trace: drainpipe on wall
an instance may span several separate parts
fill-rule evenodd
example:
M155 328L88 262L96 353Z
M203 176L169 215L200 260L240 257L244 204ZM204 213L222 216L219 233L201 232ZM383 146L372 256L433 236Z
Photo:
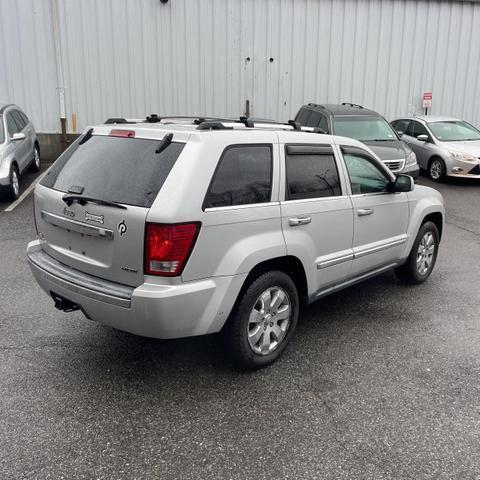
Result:
M66 113L65 93L63 69L62 57L61 52L60 35L58 9L58 0L51 0L51 6L52 20L54 39L54 46L56 59L57 79L57 88L59 97L60 117L63 150L67 149L67 136Z

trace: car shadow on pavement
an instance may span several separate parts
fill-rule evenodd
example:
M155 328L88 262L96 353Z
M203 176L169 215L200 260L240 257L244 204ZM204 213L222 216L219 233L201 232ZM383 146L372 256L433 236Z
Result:
M140 337L98 324L94 324L74 336L77 348L70 350L62 349L66 356L57 365L63 369L63 375L78 374L78 368L88 377L97 379L105 374L111 380L115 379L123 384L127 383L150 382L156 383L164 378L178 377L183 375L201 377L231 377L240 374L224 352L220 334L171 340L162 340ZM322 344L335 339L339 331L347 332L352 327L357 328L364 321L377 323L390 322L387 312L391 307L391 303L385 301L385 297L392 297L392 290L396 290L397 298L407 298L411 295L409 287L404 287L398 283L393 273L387 273L358 285L329 296L303 308L300 313L299 325L291 345L277 362L263 371L274 371L282 368L282 362L295 363L305 356L307 348L313 361L320 364L326 359L322 357ZM78 321L88 321L82 318ZM389 313L396 315L394 311Z

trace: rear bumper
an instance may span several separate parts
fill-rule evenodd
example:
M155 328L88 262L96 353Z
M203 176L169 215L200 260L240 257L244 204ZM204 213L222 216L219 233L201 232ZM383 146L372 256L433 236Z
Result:
M55 260L42 250L40 241L34 241L28 245L27 256L30 267L35 278L42 289L50 295L58 295L78 305L88 318L118 329L139 335L157 338L175 338L215 333L222 328L227 318L245 279L247 274L224 277L217 277L172 285L154 283L156 279L134 288L101 279L75 270Z

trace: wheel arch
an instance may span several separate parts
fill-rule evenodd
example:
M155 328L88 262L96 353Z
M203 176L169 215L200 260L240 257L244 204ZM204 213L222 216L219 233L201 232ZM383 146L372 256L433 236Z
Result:
M253 281L264 273L275 270L282 271L291 277L295 284L298 290L300 300L302 304L308 303L308 287L306 274L302 263L298 257L290 255L277 257L260 262L251 269L244 282L237 297L236 305L243 293Z
M438 230L439 234L439 240L441 240L443 231L443 222L444 224L443 214L440 212L434 212L427 214L423 219L421 225L425 224L426 222L430 221L435 224Z

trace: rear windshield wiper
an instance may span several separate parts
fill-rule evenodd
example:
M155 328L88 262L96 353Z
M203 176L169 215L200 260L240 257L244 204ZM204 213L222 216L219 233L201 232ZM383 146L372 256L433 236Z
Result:
M122 209L127 209L127 207L121 204L115 202L97 199L90 197L73 194L67 194L63 195L62 200L70 207L74 201L78 201L79 204L83 206L87 203L95 203L99 205L109 206Z

